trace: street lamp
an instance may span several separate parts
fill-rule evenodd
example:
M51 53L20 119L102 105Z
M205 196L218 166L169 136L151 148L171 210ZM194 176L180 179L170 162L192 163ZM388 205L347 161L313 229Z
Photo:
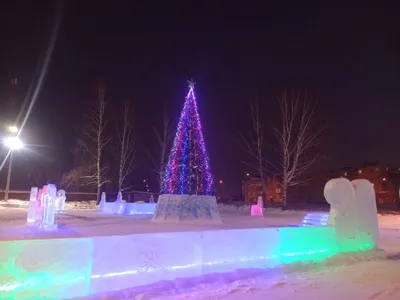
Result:
M4 199L5 201L9 201L8 200L10 185L11 175L13 156L13 152L16 150L23 148L23 144L20 139L16 136L9 136L4 139L4 143L7 148L9 148L9 153L10 157L9 161L9 165L6 184ZM12 133L17 133L19 129L14 126L10 126L8 130Z

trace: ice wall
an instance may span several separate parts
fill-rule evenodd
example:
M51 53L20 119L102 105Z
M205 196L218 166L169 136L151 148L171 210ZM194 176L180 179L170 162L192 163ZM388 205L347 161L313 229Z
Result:
M187 232L161 233L84 238L35 240L0 242L0 265L0 299L37 299L37 297L54 299L80 297L154 283L163 280L172 280L177 278L198 276L212 273L229 272L241 268L265 268L298 261L317 261L336 254L338 250L335 241L335 230L331 227L289 227L287 228L265 228Z

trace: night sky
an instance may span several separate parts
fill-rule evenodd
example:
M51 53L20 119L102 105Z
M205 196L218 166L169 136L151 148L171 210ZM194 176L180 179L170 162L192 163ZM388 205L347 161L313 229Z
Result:
M165 107L177 120L187 91L187 80L192 78L197 82L196 93L212 168L216 180L223 179L233 194L240 193L242 176L248 170L239 161L244 158L237 144L240 132L246 132L250 125L248 101L258 95L262 105L262 114L271 144L275 143L272 129L279 124L277 97L284 89L307 90L309 98L318 102L318 117L326 126L321 148L328 158L325 162L329 168L339 168L374 161L400 164L400 140L396 134L399 128L400 70L400 6L397 1L375 1L374 6L363 5L350 7L329 5L332 1L316 1L312 3L297 1L266 5L269 1L242 2L200 1L171 2L167 1L153 1L146 7L131 1L64 1L61 24L46 78L26 128L30 132L30 137L52 147L54 157L45 159L62 161L60 168L66 170L73 164L71 152L85 122L85 116L95 95L96 83L106 82L108 86L109 114L115 117L124 99L130 99L135 106L138 147L138 168L131 180L149 179L151 165L145 149L154 149L155 141L152 125L160 125L162 112ZM5 124L16 117L33 78L37 65L42 63L48 44L56 13L57 1L0 1L0 85L1 121ZM9 89L12 77L19 78L18 89ZM43 156L35 156L35 167L40 168Z

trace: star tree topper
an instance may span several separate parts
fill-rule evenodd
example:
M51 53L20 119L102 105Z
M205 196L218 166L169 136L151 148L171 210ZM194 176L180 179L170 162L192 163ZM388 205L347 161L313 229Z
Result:
M193 89L194 89L194 88L196 84L196 82L192 79L187 81L189 85L190 88Z

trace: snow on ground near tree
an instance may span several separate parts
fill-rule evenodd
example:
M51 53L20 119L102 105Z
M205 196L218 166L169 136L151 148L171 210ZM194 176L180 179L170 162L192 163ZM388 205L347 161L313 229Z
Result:
M379 215L380 231L380 247L383 251L353 255L338 256L322 263L295 264L269 270L240 270L227 274L209 275L201 278L181 279L171 282L163 282L145 287L130 289L110 294L84 298L89 300L106 299L136 299L140 300L157 299L173 300L194 299L220 299L237 300L248 299L257 300L272 299L315 300L345 299L400 300L400 215ZM44 236L38 236L25 226L27 212L26 208L0 208L0 240L13 239L43 238L60 237L73 237L97 235L125 234L176 231L182 230L181 225L149 224L149 217L115 216L101 216L94 210L78 210L70 209L67 214L59 217L60 231ZM205 225L195 224L189 225L184 230L196 230L262 227L291 225L300 223L306 212L298 211L282 211L278 209L267 209L264 218L249 217L249 207L242 207L219 205L224 225Z

